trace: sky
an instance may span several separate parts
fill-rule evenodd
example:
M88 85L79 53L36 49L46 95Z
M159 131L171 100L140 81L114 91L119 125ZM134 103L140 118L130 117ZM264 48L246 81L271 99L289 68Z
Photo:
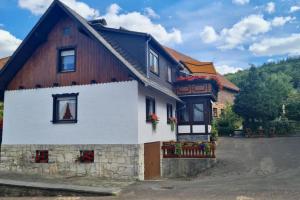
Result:
M292 56L298 56L300 52L300 0L277 0L271 1L253 0L132 0L60 0L88 20L100 18L105 18L109 27L122 27L135 31L148 32L163 44L175 49L201 61L212 61L219 72L223 74L235 72L239 70L249 68L250 64L258 65L268 62L274 62ZM0 57L10 56L34 26L53 0L0 0Z

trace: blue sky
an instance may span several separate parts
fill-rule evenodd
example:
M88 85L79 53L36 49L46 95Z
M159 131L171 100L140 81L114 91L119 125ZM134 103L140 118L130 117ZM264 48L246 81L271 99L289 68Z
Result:
M265 62L275 61L286 57L300 55L300 1L290 0L276 0L272 1L254 0L180 0L143 0L65 0L61 0L87 19L100 18L106 18L109 27L124 27L132 30L149 32L162 43L202 61L213 61L218 70L222 73L232 72L249 67L249 64L259 65ZM1 0L0 7L0 57L9 56L25 37L53 0Z

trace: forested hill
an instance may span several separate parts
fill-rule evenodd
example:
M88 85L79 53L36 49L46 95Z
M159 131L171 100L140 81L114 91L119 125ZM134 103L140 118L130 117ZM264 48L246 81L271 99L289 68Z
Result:
M259 73L263 75L263 77L268 77L274 74L284 74L291 77L291 83L295 89L296 89L300 90L300 57L295 57L297 58L290 58L276 62L267 63L257 67ZM225 75L226 77L227 78L238 86L240 86L244 78L250 70L244 70L242 71L238 71L238 72Z

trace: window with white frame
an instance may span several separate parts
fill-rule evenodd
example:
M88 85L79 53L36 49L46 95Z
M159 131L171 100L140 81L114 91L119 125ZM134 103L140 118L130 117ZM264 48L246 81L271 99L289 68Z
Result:
M149 55L149 63L150 71L158 75L159 75L159 65L158 54L157 54L152 50L150 48Z
M167 69L167 81L171 83L172 81L172 70L170 66L168 66Z

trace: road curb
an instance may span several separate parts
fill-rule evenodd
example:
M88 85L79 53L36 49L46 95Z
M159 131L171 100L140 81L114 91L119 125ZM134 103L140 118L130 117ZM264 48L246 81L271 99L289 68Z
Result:
M36 182L22 181L16 180L0 179L0 185L3 186L8 186L22 188L28 188L44 190L49 191L57 191L68 192L72 193L73 192L77 194L83 193L86 194L98 196L114 196L118 195L121 191L121 189L119 188L107 188L101 187L81 186L76 185L58 184L48 183Z

